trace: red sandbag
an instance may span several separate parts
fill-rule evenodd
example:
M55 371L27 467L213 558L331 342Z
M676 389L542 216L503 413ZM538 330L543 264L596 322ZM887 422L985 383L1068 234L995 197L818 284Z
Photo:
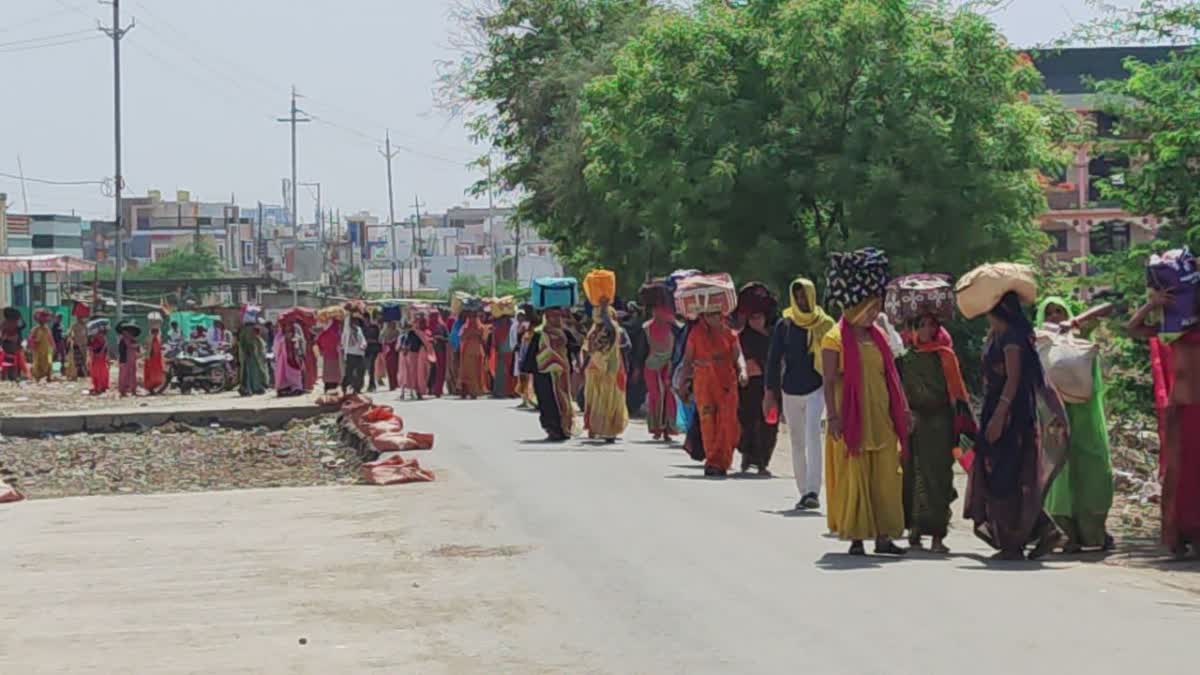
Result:
M378 485L388 485L415 482L429 482L435 480L434 472L426 469L422 469L416 459L395 456L381 461L363 464L361 468L362 479L369 484Z
M364 416L364 420L368 422L381 422L395 417L394 410L391 406L373 406Z
M406 435L418 446L413 449L425 450L429 450L433 448L434 444L434 434L421 432L409 431Z
M370 423L360 426L360 428L364 435L370 438L375 438L382 435L391 434L397 434L403 432L403 424L398 420L392 419L380 422Z
M24 495L14 487L7 485L6 483L0 482L0 504L20 501L24 499Z
M380 452L389 452L415 450L420 449L417 444L408 434L400 433L386 433L372 438L371 442L375 449Z

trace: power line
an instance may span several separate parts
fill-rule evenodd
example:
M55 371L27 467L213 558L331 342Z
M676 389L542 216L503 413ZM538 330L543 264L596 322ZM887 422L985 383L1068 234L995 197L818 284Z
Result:
M89 35L73 39L47 43L43 43L14 47L0 49L0 53L10 53L27 51L61 46L79 43L103 38L105 36L99 35Z
M66 186L101 185L107 185L111 183L110 179L98 180L56 180L39 178L27 176L23 177L19 175L0 172L0 177L49 185Z
M15 29L41 22L65 14L74 9L68 6L63 9L41 15L34 16L27 19L0 27L0 33L9 32Z
M263 87L270 89L285 89L279 83L271 81L242 64L234 61L215 51L208 48L207 44L195 38L166 19L139 0L133 0L134 4L151 16L158 23L165 27L184 41L204 49L205 55L204 59L185 50L178 40L162 40L171 47L182 52L197 64L250 94L264 97ZM377 120L370 120L360 113L307 93L304 98L311 104L332 109L375 127L388 127ZM336 123L326 118L318 119L317 115L311 112L311 106L306 106L313 120L341 130L359 137L377 147L384 140L349 126ZM406 152L437 161L441 161L460 166L466 162L443 157L408 146L393 144ZM209 61L222 61L231 69L227 71L214 67ZM252 85L247 84L247 80L239 78L248 78L256 82ZM151 28L150 32L157 33L157 29Z
M82 30L24 39L0 43L0 47L2 47L55 40L86 34L91 34L93 29Z

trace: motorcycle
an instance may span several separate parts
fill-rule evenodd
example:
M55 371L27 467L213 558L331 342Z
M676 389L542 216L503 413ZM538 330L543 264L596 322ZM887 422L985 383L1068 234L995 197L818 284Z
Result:
M168 376L162 389L172 385L178 388L182 394L190 394L193 388L197 388L207 393L219 393L230 389L236 384L236 373L234 369L232 355L225 351L215 350L205 341L192 341L164 355L168 363Z

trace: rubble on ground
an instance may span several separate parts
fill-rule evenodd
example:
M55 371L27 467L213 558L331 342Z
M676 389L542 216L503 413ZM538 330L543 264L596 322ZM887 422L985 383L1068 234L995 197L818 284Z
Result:
M271 431L263 427L241 431L215 427L191 427L174 422L136 433L96 434L83 433L45 439L5 439L0 442L0 482L8 483L30 499L88 495L203 491L254 488L349 484L358 482L360 463L356 452L339 441L335 418L328 416L291 424L285 430Z

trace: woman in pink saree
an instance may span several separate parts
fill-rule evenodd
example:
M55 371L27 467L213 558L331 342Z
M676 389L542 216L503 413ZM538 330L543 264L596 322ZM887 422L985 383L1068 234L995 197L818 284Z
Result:
M403 355L405 376L404 377L406 390L411 392L419 401L428 393L428 388L430 365L436 361L432 336L428 326L428 320L424 314L418 314L405 338Z
M308 348L301 328L294 321L283 325L276 334L273 349L275 357L275 387L279 397L299 395L305 393L305 353Z

